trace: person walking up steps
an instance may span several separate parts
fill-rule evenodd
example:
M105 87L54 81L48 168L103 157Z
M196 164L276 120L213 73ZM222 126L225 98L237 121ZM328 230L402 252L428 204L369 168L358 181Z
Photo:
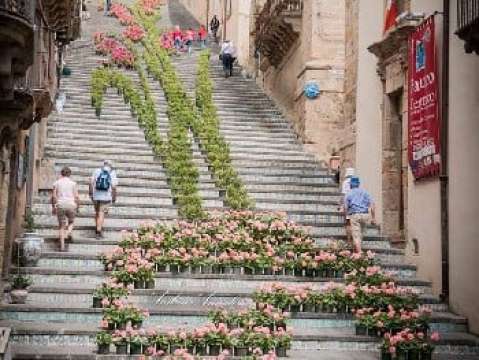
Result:
M220 24L220 23L216 15L214 15L210 23L210 29L212 32L215 42L217 42L217 34Z
M103 167L96 169L91 179L89 187L89 195L93 202L95 210L96 236L98 238L103 238L103 226L106 215L111 204L116 202L118 181L116 173L112 168L112 163L105 159Z
M361 253L362 249L361 248L363 226L367 225L370 223L375 224L375 211L374 204L369 193L365 189L359 188L360 184L360 179L357 177L352 177L350 181L351 191L345 196L344 203L345 212L350 219L352 237L354 249L356 253Z
M343 203L344 205L344 199L348 194L351 190L351 185L350 183L351 179L355 174L355 169L353 168L346 168L344 182L343 180L341 190L342 196L340 202L340 210L345 216L345 225L346 229L347 241L348 243L352 244L352 238L350 218L348 214L346 212Z
M226 78L230 76L233 76L233 65L237 55L236 54L236 49L232 41L228 40L226 40L222 45L220 56L223 64L223 68L224 72Z
M59 224L59 231L60 251L65 251L65 239L67 238L71 239L76 212L79 207L79 197L77 185L75 182L70 179L71 171L69 167L64 167L61 171L61 177L53 184L52 201L52 211L53 215L57 215Z

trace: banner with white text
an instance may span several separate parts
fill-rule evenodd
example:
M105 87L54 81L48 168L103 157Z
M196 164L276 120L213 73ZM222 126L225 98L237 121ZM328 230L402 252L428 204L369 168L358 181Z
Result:
M434 17L430 17L421 24L409 37L409 45L408 94L408 149L409 163L415 179L420 179L439 175L440 169L440 144L439 131L440 127L438 83L435 38L435 28Z

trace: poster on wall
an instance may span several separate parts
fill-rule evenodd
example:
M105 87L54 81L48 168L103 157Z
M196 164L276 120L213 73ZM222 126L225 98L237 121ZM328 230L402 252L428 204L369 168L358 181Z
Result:
M435 38L435 29L434 16L426 20L409 36L408 57L409 66L408 71L408 155L412 172L416 180L438 176L440 171L440 141L439 127L440 129L438 83Z

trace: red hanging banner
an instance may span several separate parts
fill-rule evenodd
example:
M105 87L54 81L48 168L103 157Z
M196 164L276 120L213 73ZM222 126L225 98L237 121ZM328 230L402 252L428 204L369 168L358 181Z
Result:
M409 37L409 45L408 92L408 151L409 163L415 179L438 176L440 171L440 146L439 129L440 125L439 110L438 78L437 74L434 17L432 16L423 22Z

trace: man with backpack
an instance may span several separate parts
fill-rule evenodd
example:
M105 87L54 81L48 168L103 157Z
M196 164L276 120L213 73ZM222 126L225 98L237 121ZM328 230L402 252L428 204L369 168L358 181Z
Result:
M116 173L112 168L112 163L105 159L103 167L96 169L91 179L89 187L89 194L94 204L95 211L96 233L97 239L102 238L103 234L102 230L105 217L111 204L116 202L116 197L117 193L116 189L118 184Z

